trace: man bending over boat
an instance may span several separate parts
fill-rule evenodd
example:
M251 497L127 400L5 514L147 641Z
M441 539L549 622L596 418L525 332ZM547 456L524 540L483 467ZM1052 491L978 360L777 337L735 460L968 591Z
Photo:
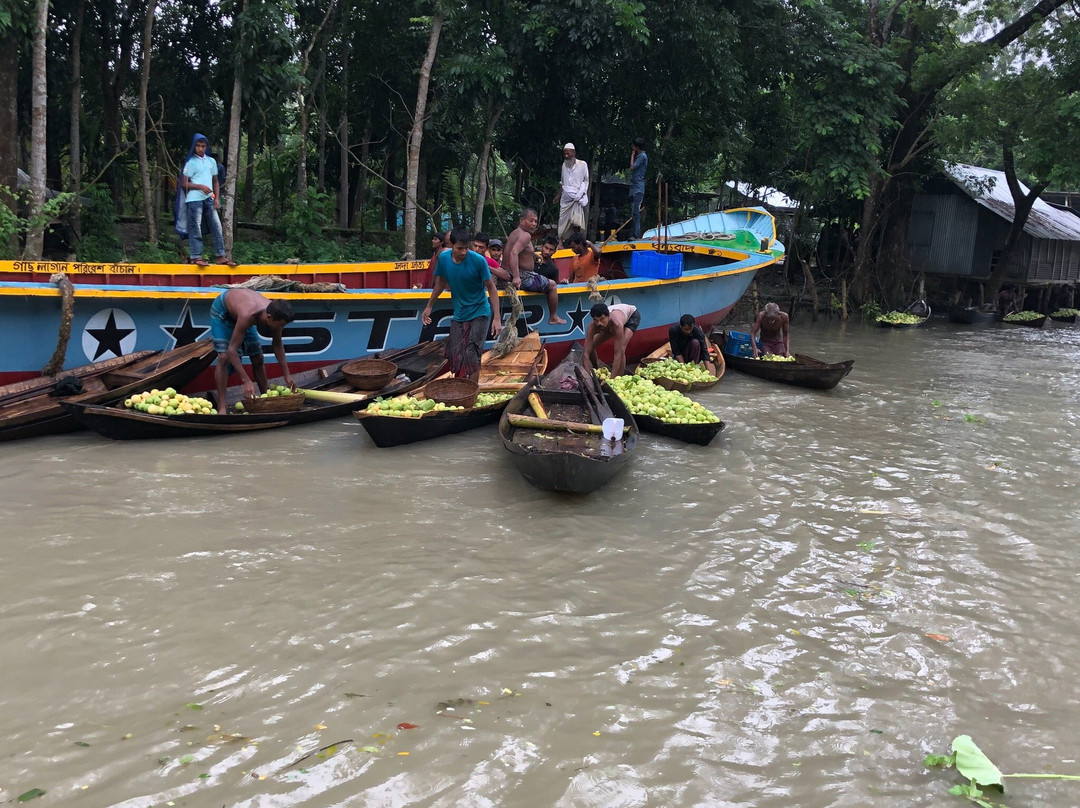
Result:
M635 306L628 304L616 304L609 307L603 303L595 303L590 310L592 319L587 332L584 349L584 367L587 372L600 364L595 349L609 339L614 339L614 354L611 372L612 377L623 375L626 369L626 347L640 324L640 314Z
M781 311L776 303L770 301L757 316L751 330L751 343L754 359L759 355L758 340L760 336L761 353L783 356L789 356L789 331L790 319L788 314Z
M448 357L452 372L459 378L478 378L483 344L489 332L494 338L502 329L499 305L498 292L485 258L471 249L471 235L467 229L459 227L450 233L451 249L443 251L438 258L434 275L433 289L420 320L425 326L431 324L431 308L444 290L450 289L454 312L449 337Z
M535 256L532 238L538 223L538 213L534 208L526 207L520 214L518 227L509 234L506 247L504 270L508 272L513 286L526 291L546 293L549 312L548 324L565 324L566 320L559 317L557 283L536 271Z
M270 300L259 293L246 288L234 288L221 293L211 305L211 333L218 356L215 371L218 413L225 414L225 394L231 366L241 378L244 398L254 398L254 385L244 370L241 353L249 357L253 374L261 392L268 392L269 386L257 326L262 325L270 331L274 353L287 386L293 387L293 382L286 359L282 339L282 331L294 318L292 307L286 300Z
M695 317L689 314L683 314L678 323L669 327L669 341L673 358L681 362L695 364L709 361L708 341L701 327L696 325Z

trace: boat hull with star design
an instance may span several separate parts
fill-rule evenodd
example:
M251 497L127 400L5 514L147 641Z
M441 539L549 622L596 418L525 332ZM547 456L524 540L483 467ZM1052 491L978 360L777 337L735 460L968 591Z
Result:
M6 350L0 358L0 385L36 377L55 349L61 318L62 291L50 281L57 272L67 276L74 288L74 314L64 367L73 367L145 350L166 350L209 338L210 304L231 283L260 289L267 297L289 299L297 318L284 330L283 341L291 370L300 371L415 344L422 338L444 338L449 332L453 309L448 293L433 308L433 326L425 331L420 318L431 292L424 284L427 260L357 264L210 266L147 264L89 264L58 262L0 262L0 320L4 325ZM559 314L567 323L551 325L544 294L520 293L523 310L516 324L519 334L535 329L546 343L550 363L560 361L574 342L584 339L594 301L635 304L642 320L626 351L630 361L650 353L667 339L669 325L689 312L706 331L721 320L747 289L758 269L783 259L784 247L776 240L774 217L760 208L711 213L644 234L643 240L602 245L602 279L592 284L571 283L559 285ZM561 277L569 275L569 250L555 254ZM276 375L269 335L263 335L268 373ZM191 384L210 386L212 370ZM611 341L598 352L601 358L610 361ZM503 292L503 315L511 310Z

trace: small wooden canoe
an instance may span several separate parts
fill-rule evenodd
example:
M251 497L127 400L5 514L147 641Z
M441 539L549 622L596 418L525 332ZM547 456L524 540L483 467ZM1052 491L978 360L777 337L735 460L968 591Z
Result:
M998 313L994 310L988 310L978 307L970 307L952 306L948 312L948 317L949 321L955 324L970 325L988 325L993 323L998 317Z
M849 360L837 363L829 363L804 354L793 354L794 362L767 361L751 357L741 356L724 351L725 337L724 332L713 332L712 337L721 348L726 363L735 370L767 380L806 388L826 390L836 387L839 382L850 373L854 360Z
M614 417L623 419L624 431L621 439L609 440L599 433L570 430L542 429L515 426L511 421L511 415L533 415L528 399L530 392L538 394L552 421L597 425L582 391L560 389L562 380L568 377L567 362L580 361L580 346L575 346L570 355L543 382L535 380L520 391L506 406L499 424L500 437L515 467L530 484L547 491L585 494L597 490L625 469L637 445L639 430L636 420L624 403L606 384L602 386L604 401Z
M641 431L671 438L683 442L703 446L709 445L716 436L724 429L725 425L723 421L708 423L680 424L667 422L652 416L635 413L634 417Z
M354 413L375 445L382 449L436 438L467 431L497 422L508 402L504 401L484 407L474 407L464 410L431 411L420 417L404 417L373 413L366 410L359 410ZM483 354L478 381L482 392L515 392L521 389L532 375L544 374L547 360L546 351L537 332L529 332L507 356L496 358L491 350ZM425 392L422 388L414 394L422 398Z
M1053 313L1049 315L1051 321L1063 324L1075 324L1079 318L1077 314L1055 316Z
M1045 314L1035 319L1010 321L1004 318L1000 321L1002 325L1011 327L1018 326L1040 329L1045 326L1049 318Z
M57 380L31 380L0 388L0 441L74 431L82 427L64 404L97 405L124 398L140 391L154 388L183 387L209 366L216 357L211 340L202 340L169 351L145 352L100 363L101 367L94 365L81 367L62 374L61 379L71 376L78 378L82 385L82 391L66 395L52 396Z
M723 354L706 338L709 355L709 361L705 364L706 368L713 376L712 381L706 381L687 383L667 378L656 378L651 380L666 389L684 392L703 390L715 386L721 379L725 371L725 362ZM642 359L639 364L646 365L673 357L670 342L666 342Z
M398 376L380 390L357 392L341 375L341 363L294 375L294 382L301 388L363 395L363 400L338 403L328 403L307 399L303 408L295 411L263 414L234 412L231 407L242 398L242 387L230 388L226 395L226 402L230 409L225 415L153 415L118 405L106 406L71 403L65 405L78 422L106 437L118 440L218 436L315 422L346 416L357 409L365 406L380 395L396 395L408 392L432 380L446 369L443 342L426 342L412 347L377 355L398 364ZM203 393L204 397L213 398L213 394Z

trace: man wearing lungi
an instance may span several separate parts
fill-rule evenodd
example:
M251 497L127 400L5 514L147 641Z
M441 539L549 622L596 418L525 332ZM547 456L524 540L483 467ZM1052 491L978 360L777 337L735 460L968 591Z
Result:
M454 310L449 337L448 357L452 371L456 377L477 379L479 373L483 344L488 334L495 338L502 329L498 292L485 258L470 249L471 235L467 229L458 227L450 233L451 249L445 250L439 255L434 273L433 290L420 318L424 325L430 325L432 307L443 291L449 288Z
M772 354L782 356L790 356L789 333L790 318L788 314L781 311L776 303L770 301L757 316L751 330L751 342L754 358L758 357L759 352L757 339L760 335L761 352L765 354Z

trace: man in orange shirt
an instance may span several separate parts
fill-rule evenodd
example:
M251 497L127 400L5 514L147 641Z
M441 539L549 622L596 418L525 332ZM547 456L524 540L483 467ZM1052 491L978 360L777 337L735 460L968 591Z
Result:
M571 260L571 274L567 281L571 283L585 283L592 277L600 274L599 260L601 251L591 242L586 240L582 233L573 233L566 241L567 245L575 255Z

